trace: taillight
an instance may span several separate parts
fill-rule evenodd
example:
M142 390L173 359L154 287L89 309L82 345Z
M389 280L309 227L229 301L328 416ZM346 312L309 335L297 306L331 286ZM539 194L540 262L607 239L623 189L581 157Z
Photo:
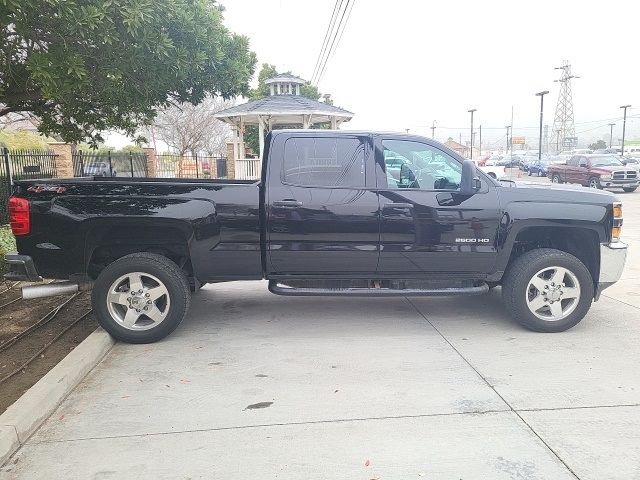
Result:
M12 231L15 236L26 235L30 233L30 218L29 203L26 199L15 197L9 197L9 212L10 224Z
M622 213L622 203L616 201L613 205L613 214L612 237L612 241L617 242L621 235L621 231L623 222Z

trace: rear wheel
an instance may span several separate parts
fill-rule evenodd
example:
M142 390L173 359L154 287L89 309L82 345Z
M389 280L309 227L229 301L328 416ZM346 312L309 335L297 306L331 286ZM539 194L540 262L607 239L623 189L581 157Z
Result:
M591 177L590 179L589 177L588 184L589 188L601 189L602 188L598 177Z
M541 332L558 332L566 330L578 324L589 310L594 294L594 286L590 272L578 258L565 252L553 249L537 249L528 252L517 258L509 268L502 282L502 294L506 309L517 322L531 330Z
M121 258L108 265L99 275L94 285L92 297L93 308L102 327L117 339L129 343L148 343L160 340L175 330L187 313L190 300L189 283L184 273L174 262L160 255L147 253L136 253Z
M552 183L556 183L559 184L563 183L563 182L558 174L553 174L552 177Z
M633 192L638 188L636 187L625 187L624 186L623 191L629 193Z

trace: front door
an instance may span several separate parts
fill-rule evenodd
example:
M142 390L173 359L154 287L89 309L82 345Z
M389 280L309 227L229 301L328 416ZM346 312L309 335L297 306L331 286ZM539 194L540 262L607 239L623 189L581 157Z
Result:
M487 179L483 177L481 191L471 196L459 194L462 166L462 160L425 139L410 140L388 136L375 141L378 166L379 199L381 212L381 248L378 272L382 274L417 278L426 273L466 272L471 274L492 272L496 259L497 232L501 216L498 206L496 187Z
M267 194L267 231L269 275L313 275L350 278L354 276L366 277L376 270L379 251L379 224L373 153L370 136L324 134L320 131L290 135L278 135L274 141L283 143L271 147L281 157L270 156L269 179Z

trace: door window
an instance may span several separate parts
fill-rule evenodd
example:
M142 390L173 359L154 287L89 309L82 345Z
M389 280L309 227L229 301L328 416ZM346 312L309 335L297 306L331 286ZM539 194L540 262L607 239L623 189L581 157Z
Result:
M284 149L283 175L282 179L284 183L302 186L342 187L365 188L365 146L359 138L351 137L334 138L328 137L292 137L286 141Z
M461 181L462 165L452 157L437 148L419 142L404 140L383 140L383 147L388 189L452 190L459 190Z

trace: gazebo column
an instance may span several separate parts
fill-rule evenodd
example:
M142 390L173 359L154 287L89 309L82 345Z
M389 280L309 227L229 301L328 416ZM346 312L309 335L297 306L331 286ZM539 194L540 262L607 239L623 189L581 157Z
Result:
M243 158L242 159L246 158L245 148L244 137L244 121L242 117L240 117L239 138L239 158Z
M302 116L303 124L303 129L309 129L311 125L312 115L308 114L310 115L304 115Z
M258 116L259 140L259 157L261 161L263 157L264 147L265 122L262 117L263 116Z
M337 120L335 116L331 116L330 118L331 128L332 129L334 130L338 128Z

